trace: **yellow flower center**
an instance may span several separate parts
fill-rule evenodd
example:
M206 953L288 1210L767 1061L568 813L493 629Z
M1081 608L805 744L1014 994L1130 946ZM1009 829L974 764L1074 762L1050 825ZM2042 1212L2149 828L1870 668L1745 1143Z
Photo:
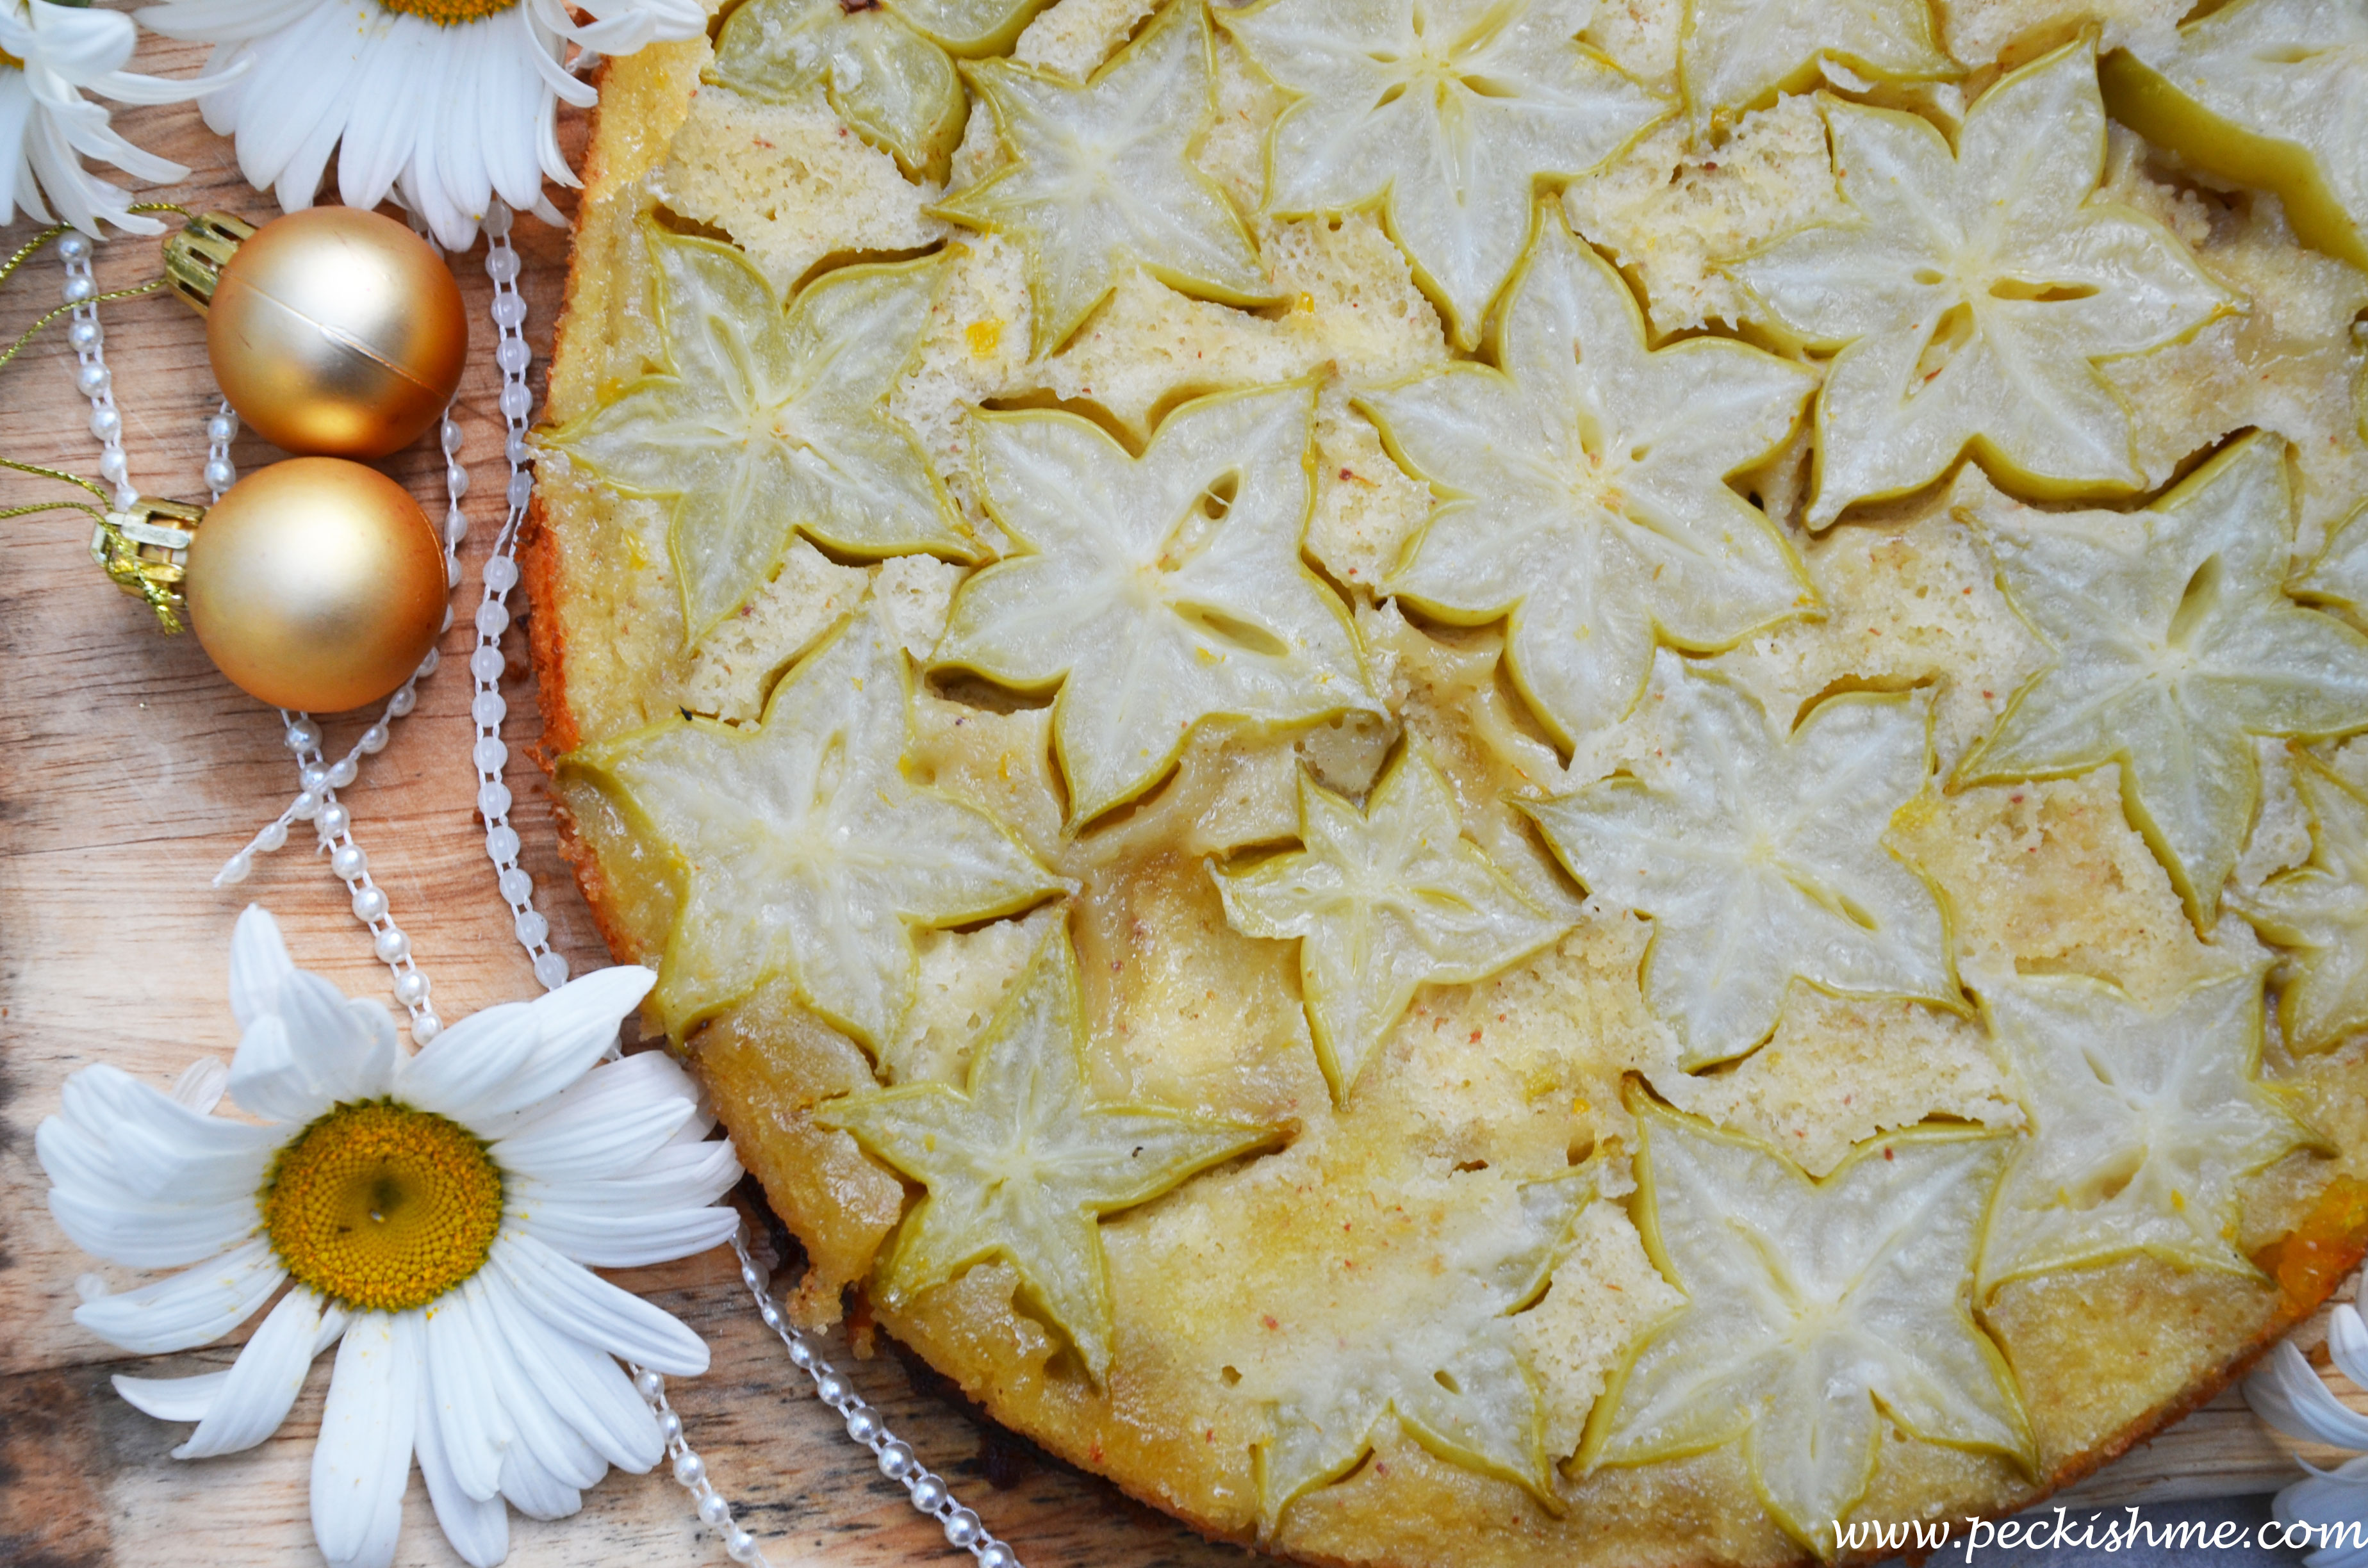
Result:
M0 67L12 68L22 71L25 62L4 50L0 50Z
M519 0L378 0L384 9L400 14L413 16L440 27L450 27L483 21L514 8Z
M261 1194L266 1230L275 1252L296 1279L334 1301L357 1310L400 1312L427 1305L473 1275L485 1262L503 1213L502 1176L482 1140L448 1118L382 1100L340 1104L307 1126L274 1160Z

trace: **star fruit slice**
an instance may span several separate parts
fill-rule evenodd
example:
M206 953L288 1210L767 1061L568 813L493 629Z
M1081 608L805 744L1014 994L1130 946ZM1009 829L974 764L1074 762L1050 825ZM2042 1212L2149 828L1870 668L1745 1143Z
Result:
M1999 974L1975 977L1990 1031L2021 1083L2027 1131L1990 1214L1980 1268L1982 1299L2009 1279L2145 1253L2181 1267L2260 1277L2235 1244L2244 1179L2291 1151L2317 1142L2258 1075L2263 1041L2263 963L2246 963L2197 984L2159 1008L2144 1009L2113 985L2084 976Z
M2231 899L2265 938L2286 949L2278 1018L2289 1049L2300 1054L2328 1051L2368 1028L2368 797L2305 753L2295 759L2294 781L2313 820L2313 853L2307 863L2265 881L2258 890Z
M2237 0L2184 25L2168 48L2146 43L2108 55L2101 67L2101 90L2115 119L2204 169L2234 182L2275 191L2298 238L2360 268L2368 269L2368 10L2353 0Z
M968 562L980 552L910 428L888 412L888 394L914 356L943 279L943 258L835 269L803 289L787 307L741 251L718 242L673 234L653 225L647 228L665 366L611 393L581 417L542 437L618 491L669 503L669 555L682 597L687 645L694 645L771 578L796 532L842 552L869 557L929 551Z
M1697 652L1713 652L1816 605L1798 562L1770 520L1725 483L1723 476L1763 458L1789 437L1815 385L1814 372L1757 349L1713 336L1649 351L1642 312L1620 276L1547 210L1496 329L1497 368L1468 363L1369 393L1360 401L1401 460L1443 498L1384 586L1440 619L1470 624L1510 615L1507 659L1516 683L1546 729L1565 746L1625 714L1644 687L1658 640Z
M874 4L850 10L838 0L749 0L727 17L704 79L757 99L788 103L820 86L832 108L870 144L893 155L908 178L944 181L967 121L967 100L948 50L906 21L905 5Z
M1864 0L1839 6L1827 0L1697 0L1689 7L1679 47L1680 74L1691 113L1698 124L1730 122L1782 94L1812 86L1827 61L1884 82L1945 79L1960 75L1960 68L1937 46L1929 0Z
M703 719L665 722L574 752L562 766L593 778L673 864L680 895L653 998L675 1040L776 977L791 981L801 1002L876 1053L890 1039L914 1000L917 969L913 929L962 925L1018 913L1071 886L1038 862L1000 823L906 777L912 675L901 648L861 611L780 680L758 725L737 728Z
M2009 1141L1995 1134L1918 1128L1863 1145L1824 1180L1814 1180L1764 1142L1718 1131L1636 1095L1641 1230L1653 1262L1688 1297L1685 1305L1644 1337L1594 1406L1580 1463L1641 1465L1702 1453L1739 1440L1756 1491L1780 1527L1824 1556L1835 1552L1833 1527L1868 1494L1886 1422L1924 1441L2004 1457L2030 1472L2036 1454L2008 1362L1972 1317L1969 1285L1985 1213L2009 1155Z
M2328 542L2317 562L2293 586L2297 597L2334 607L2358 625L2368 625L2368 499L2329 529Z
M1267 154L1266 210L1278 217L1331 216L1380 200L1388 231L1406 253L1419 284L1438 302L1456 347L1476 346L1488 306L1515 266L1530 231L1533 189L1539 179L1575 179L1604 165L1674 108L1577 39L1596 7L1575 0L1269 0L1220 19L1255 62L1296 98L1271 129Z
M979 483L989 511L1023 551L969 578L959 590L935 661L1027 692L1060 687L1053 710L1053 742L1068 790L1072 829L1143 793L1167 772L1196 726L1224 720L1258 731L1300 725L1353 710L1378 711L1344 606L1301 560L1300 546L1313 501L1307 460L1315 392L1304 382L1197 399L1169 414L1139 460L1092 422L1050 410L977 415L972 428Z
M1931 768L1929 693L1844 693L1819 701L1792 734L1782 733L1756 700L1716 677L1693 674L1665 653L1655 686L1670 740L1654 767L1601 779L1566 796L1518 804L1538 823L1554 852L1592 895L1651 916L1654 935L1643 975L1647 1001L1677 1034L1687 1070L1745 1054L1774 1031L1788 986L1797 979L1838 994L1905 997L1959 1007L1942 909L1930 885L1882 842L1895 812L1927 787Z
M1596 1169L1589 1165L1554 1179L1520 1184L1491 1176L1466 1193L1464 1177L1450 1184L1450 1201L1398 1185L1368 1198L1372 1217L1358 1221L1355 1243L1343 1239L1336 1275L1347 1282L1327 1304L1316 1342L1243 1371L1257 1378L1273 1419L1272 1436L1257 1449L1261 1528L1269 1538L1292 1501L1351 1471L1393 1424L1444 1461L1520 1485L1547 1506L1557 1508L1537 1381L1517 1339L1518 1316L1543 1296L1579 1213L1596 1194Z
M1190 156L1214 111L1212 40L1204 9L1193 0L1171 0L1151 24L1083 85L1002 59L962 68L993 113L1008 161L982 180L949 195L932 211L951 222L1002 234L1018 244L1026 259L1031 302L1033 352L1041 358L1060 347L1129 271L1139 267L1180 291L1235 305L1269 303L1276 297L1252 238L1222 190Z
M2234 304L2169 231L2135 210L2099 197L2107 138L2091 45L2082 40L2004 77L1972 105L1954 149L1930 122L1913 115L1824 98L1836 169L1857 221L1802 230L1730 265L1755 301L1753 314L1801 346L1837 349L1817 403L1816 486L1806 518L1821 530L1856 501L1908 494L1940 476L1969 448L1979 452L2009 488L2047 498L2125 494L2142 486L2129 412L2097 369L2097 362L2168 345Z
M1952 787L2067 776L2118 762L2125 811L2158 857L2200 932L2215 925L2221 892L2253 821L2260 793L2255 736L2327 738L2368 728L2368 640L2330 614L2297 605L2283 590L2296 517L2283 441L2260 432L2241 437L2142 512L2033 513L1994 496L1968 513L1989 543L2008 600L2052 648L2052 659L2017 692L1996 727L1960 764Z
M1054 925L971 1051L966 1085L924 1083L857 1094L826 1102L814 1112L819 1124L848 1130L873 1154L927 1188L928 1196L906 1215L883 1273L885 1300L898 1309L978 1263L998 1256L1009 1262L1034 1304L1068 1337L1097 1382L1110 1373L1114 1318L1099 1218L1150 1200L1212 1165L1280 1139L1278 1128L1197 1117L1159 1106L1102 1103L1087 1093L1084 1017L1072 947L1064 921Z
M1228 923L1253 937L1300 940L1303 989L1318 1059L1338 1102L1344 1102L1365 1066L1423 984L1470 984L1528 957L1568 930L1574 923L1539 907L1474 844L1463 837L1452 790L1418 740L1410 738L1374 787L1365 810L1300 777L1301 850L1271 857L1245 870L1217 872Z

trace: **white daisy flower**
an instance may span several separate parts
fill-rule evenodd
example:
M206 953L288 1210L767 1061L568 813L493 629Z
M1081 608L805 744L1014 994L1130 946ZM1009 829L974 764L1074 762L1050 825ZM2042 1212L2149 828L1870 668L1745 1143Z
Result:
M2368 1452L2362 1452L2330 1472L2304 1463L2311 1477L2285 1487L2276 1496L2272 1513L2288 1529L2288 1545L2299 1545L2296 1527L2307 1527L2317 1547L2303 1559L2305 1568L2368 1568L2368 1547L2361 1544L2368 1529ZM2368 1421L2337 1398L2294 1345L2282 1341L2273 1347L2262 1369L2249 1375L2243 1385L2247 1401L2260 1417L2292 1437L2356 1450L2368 1450ZM2349 1303L2335 1306L2329 1317L2328 1346L2331 1364L2356 1386L2368 1390L2368 1324Z
M0 0L0 224L11 222L18 210L39 222L63 221L97 238L102 220L133 233L161 233L158 220L129 211L131 193L92 174L81 161L85 154L149 182L170 183L188 176L188 168L142 150L110 128L109 111L82 96L85 90L129 104L159 104L189 98L217 85L211 81L177 82L122 71L134 51L137 32L131 17L118 12L28 0Z
M233 138L242 175L257 190L272 189L286 210L310 206L335 150L339 199L349 207L373 208L393 192L450 250L468 246L493 199L555 223L561 219L542 193L542 179L578 184L559 149L554 128L557 102L588 107L598 93L564 68L564 42L614 54L703 33L708 15L700 0L581 0L590 21L576 23L563 0L167 0L137 12L141 23L168 37L215 43L210 76L246 64L243 77L206 96L200 107L211 129Z
M250 906L232 940L231 1004L245 1031L225 1081L230 1094L260 1124L211 1116L225 1078L193 1072L175 1097L105 1064L78 1070L36 1135L54 1217L80 1247L125 1267L184 1271L125 1294L94 1296L74 1313L82 1327L137 1355L183 1351L225 1335L293 1279L227 1370L176 1379L115 1378L123 1398L157 1419L197 1423L175 1457L196 1459L249 1449L280 1426L319 1351L338 1345L312 1469L311 1511L318 1547L333 1565L384 1565L393 1558L414 1453L444 1533L467 1562L488 1568L507 1554L507 1504L538 1518L569 1516L609 1465L644 1472L663 1455L660 1426L616 1358L671 1375L701 1373L710 1360L701 1340L669 1315L588 1271L659 1263L712 1247L734 1233L735 1213L712 1205L741 1175L730 1143L710 1141L689 1077L661 1051L599 1063L655 976L632 965L596 971L533 1002L491 1007L450 1027L415 1055L401 1051L388 1012L293 967L269 915Z

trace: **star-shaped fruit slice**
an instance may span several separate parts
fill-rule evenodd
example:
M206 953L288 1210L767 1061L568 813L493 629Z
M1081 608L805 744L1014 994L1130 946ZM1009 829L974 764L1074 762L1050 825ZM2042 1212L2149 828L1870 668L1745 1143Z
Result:
M2260 792L2255 735L2322 738L2368 727L2368 640L2329 614L2296 605L2283 589L2295 523L2283 442L2258 433L2239 439L2144 511L2039 514L1995 498L1972 510L1988 540L2008 600L2053 648L2052 660L2016 694L1996 729L1961 763L1954 783L1979 784L2070 775L2118 761L2127 812L2159 858L2201 931L2215 923L2221 892L2253 821Z
M2350 516L2328 529L2328 540L2317 561L2294 585L2298 597L2330 605L2345 613L2356 624L2368 624L2368 500L2364 500Z
M1973 1321L1968 1288L1984 1215L2009 1152L2005 1138L1960 1131L1911 1130L1863 1146L1819 1182L1769 1148L1637 1098L1643 1238L1656 1264L1688 1301L1645 1338L1595 1406L1580 1457L1583 1464L1644 1464L1708 1451L1737 1440L1762 1503L1782 1528L1824 1555L1834 1552L1833 1525L1866 1496L1886 1420L1923 1441L2004 1456L2030 1469L2033 1445L2005 1358Z
M1565 866L1597 897L1651 916L1654 933L1643 980L1649 1003L1678 1035L1687 1069L1738 1056L1764 1041L1777 1025L1785 989L1795 978L1839 994L1904 997L1959 1006L1941 908L1930 886L1882 842L1895 812L1926 787L1931 766L1928 695L1846 693L1819 701L1792 734L1784 734L1754 699L1714 676L1693 675L1667 653L1656 686L1669 739L1650 773L1613 775L1565 796L1523 803Z
M1253 1374L1281 1385L1269 1400L1274 1434L1257 1449L1261 1524L1269 1536L1292 1501L1354 1469L1391 1422L1444 1460L1520 1484L1550 1506L1556 1506L1536 1381L1517 1342L1518 1315L1543 1296L1578 1213L1596 1193L1591 1165L1554 1179L1518 1185L1491 1177L1485 1194L1446 1207L1400 1188L1357 1210L1357 1236L1336 1240L1349 1267L1326 1272L1342 1281L1322 1323L1322 1349Z
M597 778L633 820L643 842L661 845L679 864L681 892L654 995L670 1035L681 1041L698 1023L779 976L791 980L801 1001L876 1052L910 1007L917 968L912 929L962 925L1016 913L1067 888L991 817L906 778L911 675L900 646L860 613L780 680L757 726L736 728L701 719L666 722L575 752L566 764Z
M2353 0L2237 0L2184 25L2168 48L2145 42L2108 57L2101 69L2104 97L2116 119L2226 180L2276 191L2298 238L2354 266L2368 270L2368 10Z
M1541 178L1566 179L1589 174L1630 144L1673 107L1576 40L1595 6L1559 0L1271 0L1222 19L1258 66L1297 97L1273 126L1268 149L1266 209L1279 217L1333 216L1379 200L1386 223L1462 348L1476 345L1488 305L1514 267L1530 231L1533 187Z
M1554 916L1523 894L1476 845L1461 836L1461 820L1451 788L1417 741L1410 738L1375 786L1364 811L1301 775L1301 850L1273 856L1244 870L1218 873L1218 883L1230 924L1253 937L1301 940L1300 971L1316 1053L1337 1100L1344 1102L1368 1061L1422 985L1474 983L1531 955L1569 929L1573 921Z
M1085 1026L1074 957L1065 924L1055 924L973 1048L967 1085L924 1083L851 1095L819 1107L816 1121L850 1131L871 1153L927 1188L927 1197L906 1215L882 1277L886 1299L894 1307L991 1257L1008 1261L1039 1310L1067 1335L1088 1371L1099 1381L1110 1369L1113 1313L1099 1222L1102 1216L1148 1201L1213 1165L1277 1140L1281 1129L1194 1117L1164 1107L1098 1103L1086 1093Z
M1884 82L1931 80L1956 76L1961 69L1936 45L1929 0L1864 0L1839 6L1823 0L1698 0L1689 8L1679 47L1680 73L1691 113L1698 123L1728 122L1785 93L1811 86L1827 62Z
M2266 939L2287 949L2279 1000L2279 1022L2289 1048L2299 1054L2326 1051L2368 1028L2368 798L2306 754L2295 759L2294 782L2313 819L2313 853L2308 863L2269 880L2252 892L2231 899Z
M2118 988L2086 976L1999 974L1975 978L1991 1033L2021 1082L2028 1132L1991 1213L1980 1269L1982 1296L2011 1278L2145 1253L2184 1267L2258 1274L2233 1244L2243 1179L2312 1139L2257 1076L2263 1040L2263 964L2248 962L2195 985L2157 1009L2140 1007Z
M1724 475L1761 459L1790 436L1816 383L1813 371L1741 344L1710 336L1650 352L1640 307L1616 272L1548 210L1499 324L1497 369L1470 362L1369 394L1361 401L1397 454L1443 498L1384 589L1446 620L1474 624L1510 615L1508 657L1514 678L1542 722L1564 745L1626 713L1648 678L1656 639L1694 652L1718 650L1816 603L1796 559L1764 515L1724 483Z
M840 0L750 0L727 16L704 79L759 100L789 103L820 88L832 108L870 144L892 154L908 177L944 181L967 120L967 101L951 56L932 26L956 8L911 0L879 0L851 9ZM1016 33L1035 5L1004 0L984 17L995 38ZM1010 18L1008 27L994 26L996 16Z
M796 532L833 550L868 557L928 551L972 561L979 551L911 431L887 410L888 394L913 356L941 283L940 259L835 269L807 287L786 308L747 257L728 245L652 228L647 233L666 364L661 371L632 382L545 439L619 491L670 503L669 553L683 601L688 643L695 643L770 579Z
M1918 116L1826 99L1825 110L1841 188L1861 215L1855 222L1805 229L1732 265L1764 322L1810 347L1837 349L1818 401L1816 489L1806 516L1820 529L1855 501L1910 493L1939 476L1970 446L2012 487L2048 497L2128 494L2142 485L2130 415L2095 365L2177 340L2232 302L2169 230L2131 208L2098 197L2107 142L2091 44L2071 44L1998 82L1968 111L1954 153L1939 129Z
M1306 459L1314 404L1313 388L1300 383L1200 399L1169 414L1139 460L1090 421L1053 411L978 415L973 423L975 463L987 508L1024 551L968 579L956 597L936 661L1025 691L1060 687L1053 730L1076 826L1140 794L1167 772L1196 724L1217 718L1264 729L1302 724L1353 709L1375 710L1345 609L1299 556L1312 494Z
M1214 111L1212 43L1204 9L1190 0L1170 0L1165 11L1084 85L1002 59L962 68L993 113L1008 161L986 177L951 195L932 210L951 221L1007 236L1027 258L1034 353L1047 356L1064 342L1128 271L1138 267L1183 292L1236 305L1269 302L1274 293L1250 236L1220 187L1189 156Z

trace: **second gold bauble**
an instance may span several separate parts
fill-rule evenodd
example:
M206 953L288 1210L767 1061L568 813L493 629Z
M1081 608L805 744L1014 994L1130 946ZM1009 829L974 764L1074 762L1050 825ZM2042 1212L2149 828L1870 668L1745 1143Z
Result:
M366 210L327 206L288 213L240 240L214 279L205 304L210 363L224 396L256 434L291 452L375 459L404 448L436 420L458 385L467 353L467 324L460 292L449 269L426 243L399 222Z
M268 704L293 710L336 711L382 699L412 676L442 626L448 585L446 560L432 526L404 489L370 468L339 459L302 457L250 473L208 510L189 546L184 588L190 624L206 653L233 682Z

